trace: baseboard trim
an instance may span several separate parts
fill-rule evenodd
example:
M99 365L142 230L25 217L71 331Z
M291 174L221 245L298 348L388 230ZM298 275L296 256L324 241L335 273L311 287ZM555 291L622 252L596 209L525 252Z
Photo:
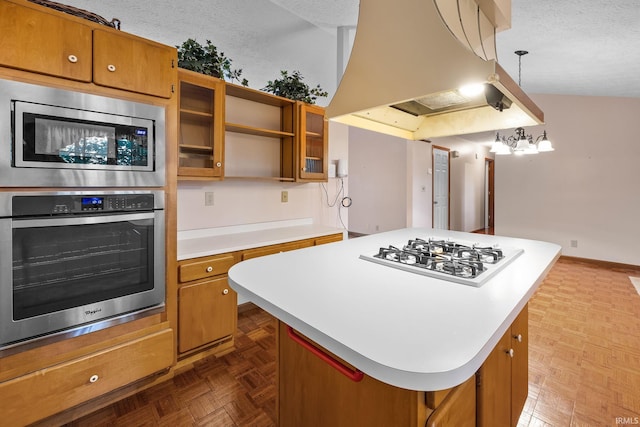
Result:
M608 261L587 258L575 257L571 256L561 255L560 260L570 261L572 262L588 264L618 270L631 271L635 272L640 271L640 265L636 265L620 263Z

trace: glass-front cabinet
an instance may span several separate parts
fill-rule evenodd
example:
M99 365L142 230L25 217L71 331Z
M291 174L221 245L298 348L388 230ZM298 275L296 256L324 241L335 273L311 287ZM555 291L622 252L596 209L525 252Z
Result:
M224 114L225 84L222 80L192 72L187 70L179 69L179 134L178 147L179 151L178 166L178 174L181 179L221 179L224 174L223 160L224 156Z
M327 142L328 132L328 123L325 117L325 111L323 107L307 104L299 101L298 105L299 119L299 129L298 131L300 152L299 165L299 180L304 181L326 181L328 169L328 146Z

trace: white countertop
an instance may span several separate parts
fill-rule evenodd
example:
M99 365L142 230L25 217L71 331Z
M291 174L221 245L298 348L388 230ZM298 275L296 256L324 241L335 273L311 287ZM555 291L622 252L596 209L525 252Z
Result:
M229 272L229 283L238 293L365 373L385 383L412 390L441 390L461 384L475 373L532 295L560 254L560 246L546 242L430 229L404 229L252 259L233 266ZM401 245L416 237L422 238L441 237L524 249L523 253L507 265L480 287L469 286L396 269L359 259L359 254L373 254L390 244Z
M204 229L178 231L177 256L178 261L188 259L277 244L298 240L320 237L326 235L341 233L345 234L342 229L313 224L311 219L307 218L288 220Z

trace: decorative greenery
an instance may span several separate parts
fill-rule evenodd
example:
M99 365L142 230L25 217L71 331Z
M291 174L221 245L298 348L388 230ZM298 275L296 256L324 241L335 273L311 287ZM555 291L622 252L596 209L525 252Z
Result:
M276 79L272 81L268 81L267 85L262 90L272 93L275 95L284 97L289 99L302 101L311 104L315 104L316 97L325 97L329 94L318 85L314 88L310 88L307 84L302 81L303 77L299 71L295 71L290 75L285 71L281 70L281 79Z
M216 46L212 44L210 40L206 40L206 45L203 46L194 39L189 38L180 46L176 46L178 49L178 66L182 68L194 71L199 73L216 77L232 82L236 81L244 86L248 86L248 80L241 77L242 69L231 69L232 60L226 57L224 52L219 52Z

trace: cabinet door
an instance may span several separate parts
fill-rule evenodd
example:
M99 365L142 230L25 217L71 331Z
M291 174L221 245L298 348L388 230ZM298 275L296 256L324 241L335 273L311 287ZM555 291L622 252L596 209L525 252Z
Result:
M528 306L525 307L511 325L511 338L514 355L511 368L512 372L511 395L512 399L511 404L511 426L517 425L528 395Z
M469 380L450 391L441 403L430 416L425 427L476 427L476 386L475 377L472 376Z
M96 84L166 98L170 98L177 74L177 52L175 48L143 39L124 33L119 33L114 30L100 29L95 29L93 33L93 79Z
M0 6L0 64L9 67L81 81L87 82L91 81L92 59L91 30L89 26L62 18L48 13L12 3L3 1Z
M477 427L509 426L511 421L511 357L509 351L511 348L511 333L509 329L504 335L490 354L478 372L479 377L478 381L477 396Z
M179 328L179 352L184 352L208 344L225 337L232 335L235 331L237 323L237 294L229 287L226 276L218 279L183 286L178 290L179 304L178 322Z
M179 156L178 175L182 177L203 178L219 178L223 176L224 120L225 84L222 80L185 70L179 69L178 73L179 85L178 93L179 99L179 137L178 142Z
M299 102L298 104L299 120L299 127L298 132L299 138L300 168L299 179L303 181L326 181L328 173L328 146L327 142L328 134L328 123L325 117L325 112L324 108Z

